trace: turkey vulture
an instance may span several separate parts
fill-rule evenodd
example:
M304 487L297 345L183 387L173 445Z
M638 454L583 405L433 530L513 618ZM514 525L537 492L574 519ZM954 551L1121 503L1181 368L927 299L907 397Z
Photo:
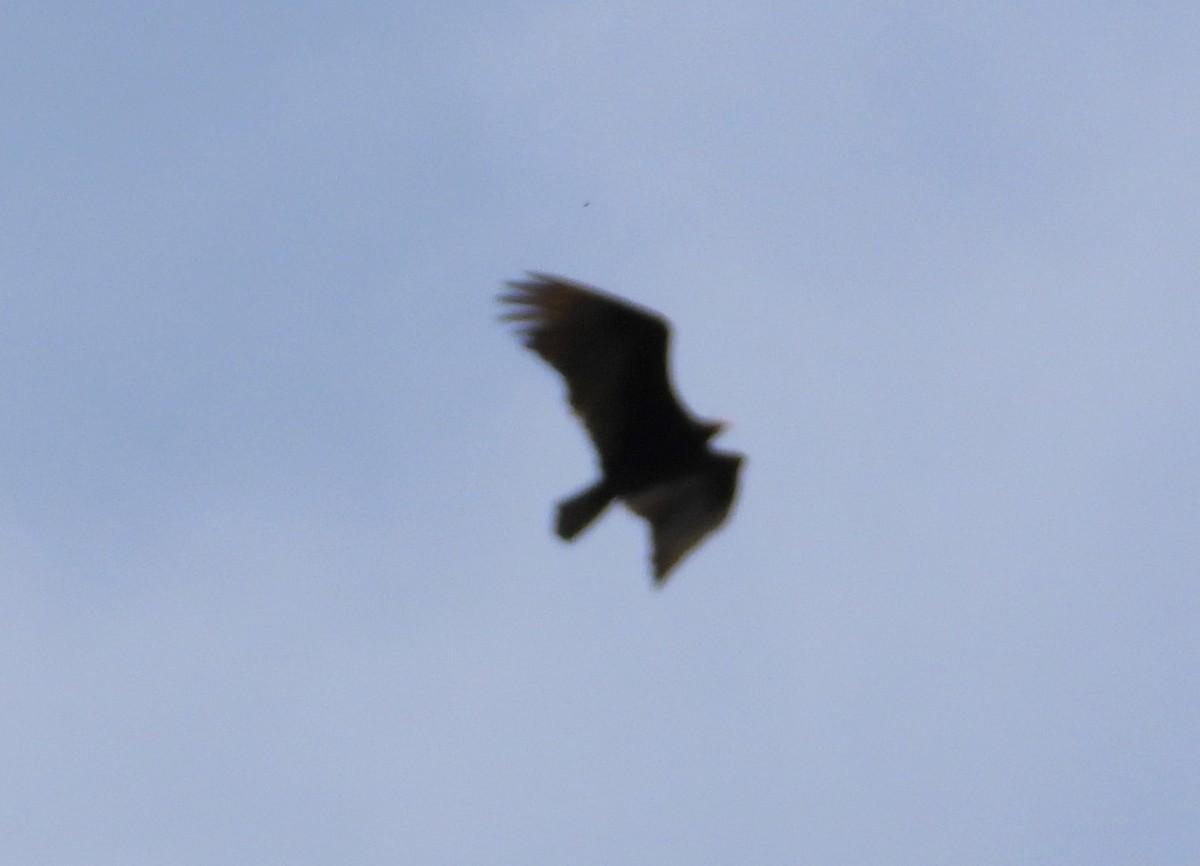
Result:
M565 540L574 539L616 498L649 523L652 532L654 580L660 586L684 556L725 520L734 498L743 455L712 450L708 443L725 425L693 418L673 393L667 366L669 324L657 314L582 284L546 274L530 272L527 280L508 282L509 292L499 298L514 308L502 318L519 323L524 342L565 378L569 403L585 425L598 453L601 478L557 505L556 533Z

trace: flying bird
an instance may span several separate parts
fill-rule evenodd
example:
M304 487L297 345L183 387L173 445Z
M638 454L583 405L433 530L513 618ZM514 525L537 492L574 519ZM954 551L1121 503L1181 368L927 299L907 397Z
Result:
M499 301L513 307L502 318L518 323L522 341L564 377L569 403L586 428L598 454L600 479L557 504L556 533L565 540L573 540L616 499L650 523L653 573L656 585L661 585L681 559L726 519L734 499L743 455L711 449L710 442L726 425L694 418L675 395L668 372L669 323L658 314L583 284L547 274L530 272L526 280L509 282Z

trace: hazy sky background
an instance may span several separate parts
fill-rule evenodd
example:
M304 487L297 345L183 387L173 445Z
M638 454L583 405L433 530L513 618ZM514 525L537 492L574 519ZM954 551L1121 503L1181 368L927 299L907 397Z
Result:
M975 864L1200 863L1200 6L1194 3L450 2L434 3L8 2L0 10L0 394L0 861L15 864ZM750 457L734 519L681 566L662 593L650 588L643 525L618 510L570 547L549 534L551 503L593 477L591 450L562 403L560 382L495 321L494 292L526 268L562 273L637 299L674 319L674 370L693 409L735 422L720 442Z

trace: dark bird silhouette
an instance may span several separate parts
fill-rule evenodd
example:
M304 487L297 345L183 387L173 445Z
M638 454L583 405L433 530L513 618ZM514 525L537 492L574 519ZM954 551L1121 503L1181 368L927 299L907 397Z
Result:
M726 519L735 496L743 455L713 450L708 443L725 425L696 419L683 407L672 389L668 372L669 323L655 313L582 284L549 275L530 272L527 280L508 282L510 291L499 298L514 308L502 318L519 323L524 342L564 377L570 404L584 424L598 453L601 477L593 484L557 504L556 533L565 540L575 539L616 498L649 522L652 535L654 579L660 586L683 557Z

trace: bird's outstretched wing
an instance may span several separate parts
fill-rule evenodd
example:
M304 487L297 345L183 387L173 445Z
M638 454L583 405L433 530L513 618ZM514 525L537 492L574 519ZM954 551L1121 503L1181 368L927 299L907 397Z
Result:
M630 509L647 520L652 532L652 561L656 585L661 585L678 562L706 536L718 528L726 519L736 493L737 477L742 461L739 455L714 452L691 472L648 487L625 498Z
M528 280L508 282L510 290L499 299L515 308L503 317L521 324L524 343L564 376L571 406L584 422L605 466L661 459L654 451L668 446L678 437L686 437L693 423L671 389L667 367L669 324L658 315L585 285L546 274L530 272Z

